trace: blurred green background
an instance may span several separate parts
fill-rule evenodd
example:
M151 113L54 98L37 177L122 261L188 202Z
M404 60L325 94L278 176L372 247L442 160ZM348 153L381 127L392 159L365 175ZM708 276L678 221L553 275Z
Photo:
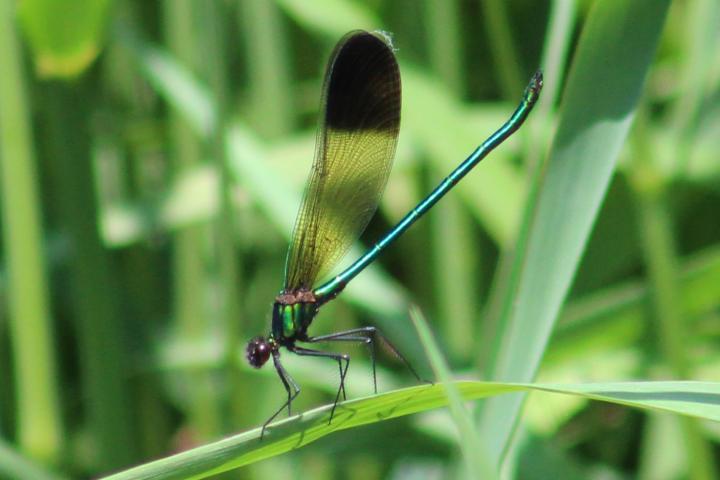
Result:
M383 330L425 376L432 375L407 312L411 303L422 308L455 374L472 378L579 382L636 379L720 380L720 54L720 6L716 0L659 1L485 0L210 0L204 1L0 0L0 140L2 229L0 291L0 478L84 478L124 468L261 424L283 401L285 392L272 368L256 371L244 365L243 350L247 338L268 332L271 302L281 286L288 239L313 152L324 63L337 40L350 29L381 29L392 32L403 77L403 121L395 166L378 213L351 258L381 235L508 117L533 71L542 66L547 78L541 102L522 131L487 160L320 314L311 331L316 335L373 323ZM501 438L508 475L520 478L716 478L720 430L717 425L567 397L532 394L511 443L493 429L477 413L482 439ZM415 479L462 477L462 462L448 413L436 411L334 434L304 448L227 474L222 478ZM284 364L303 388L296 411L330 402L338 385L336 364L284 355ZM364 348L354 348L347 391L352 398L372 393L370 361ZM413 377L390 355L379 356L379 389L413 384Z

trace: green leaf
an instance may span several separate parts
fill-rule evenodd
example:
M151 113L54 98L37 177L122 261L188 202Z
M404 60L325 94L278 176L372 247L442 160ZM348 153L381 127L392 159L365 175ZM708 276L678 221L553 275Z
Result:
M462 452L467 466L468 478L483 478L487 479L498 478L494 471L473 424L470 413L462 402L461 394L452 382L450 369L439 348L420 310L413 306L410 314L419 333L420 339L428 355L432 367L437 378L445 388L451 415L460 435L458 445Z
M36 69L41 76L52 77L74 77L86 69L99 53L110 6L109 0L64 0L60 2L53 0L24 0L18 3L20 20L34 52Z
M380 26L380 21L367 9L354 2L346 0L317 0L310 2L303 0L276 0L280 7L284 9L289 16L309 30L321 33L332 39L340 38L349 31L357 29L373 30Z
M38 160L33 144L32 102L27 92L29 87L23 67L22 51L13 21L11 1L0 2L0 221L2 227L2 261L7 273L5 287L2 292L5 316L2 329L7 331L12 360L1 351L7 371L13 369L13 377L4 376L3 386L15 399L10 418L15 424L14 437L21 451L34 458L49 461L57 460L61 454L63 441L62 412L58 399L58 375L54 325L49 290L50 281L46 274L46 253L43 247L43 201L38 170Z
M206 85L198 80L192 73L165 50L157 47L136 37L132 32L121 31L118 37L119 42L130 50L148 80L158 92L188 123L196 132L204 137L209 137L216 128L218 112L217 104Z
M11 445L0 439L0 478L31 478L37 480L66 480L65 476L47 470L45 466L39 464L23 455L12 448Z
M106 477L107 480L172 479L200 479L221 473L293 450L313 442L333 432L447 406L448 402L446 391L447 385L437 384L411 387L369 397L339 403L331 424L327 422L333 405L327 405L272 424L267 430L264 438L260 440L261 429L257 428L240 434ZM465 401L514 392L540 391L576 395L593 399L650 410L671 412L720 422L720 383L708 382L644 382L577 384L519 384L470 381L456 381L452 385Z
M518 245L512 278L506 299L501 334L497 341L498 348L489 378L499 380L531 381L536 373L561 307L564 301L606 191L622 146L628 133L650 63L654 53L669 5L668 1L643 0L631 2L615 1L596 1L583 31L567 85L558 128L548 160L539 179L538 191L529 204ZM499 462L514 429L523 400L522 395L500 401L490 401L483 409L480 421L483 433Z

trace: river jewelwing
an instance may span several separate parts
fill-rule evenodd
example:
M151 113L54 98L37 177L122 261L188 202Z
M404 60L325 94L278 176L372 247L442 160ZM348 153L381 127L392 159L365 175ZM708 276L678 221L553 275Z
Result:
M448 192L491 151L516 131L523 123L537 101L542 87L542 73L535 73L525 90L521 102L510 118L366 253L332 279L316 287L316 281L328 273L347 252L351 245L362 233L375 212L387 182L395 152L400 123L401 91L399 69L389 36L382 32L353 31L343 36L333 51L326 70L321 105L322 115L317 133L315 156L302 202L297 217L286 261L284 286L273 303L271 330L267 337L257 336L248 343L246 354L250 366L260 368L271 358L287 393L287 400L263 425L261 439L268 424L287 407L289 415L292 402L301 391L280 361L280 347L298 355L329 358L337 362L340 373L340 383L330 417L331 421L341 393L345 399L345 377L351 360L347 354L326 352L302 347L297 344L335 341L364 343L370 346L374 386L377 394L374 344L376 337L383 338L375 327L370 326L314 337L308 335L308 329L322 306L337 297L346 285ZM392 344L385 339L387 346L420 378Z

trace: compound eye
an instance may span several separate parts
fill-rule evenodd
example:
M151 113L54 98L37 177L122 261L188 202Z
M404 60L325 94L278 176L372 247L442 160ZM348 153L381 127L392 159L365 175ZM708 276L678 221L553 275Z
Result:
M271 351L271 349L269 344L263 336L259 336L250 340L246 349L246 357L250 365L255 368L260 368L268 361Z

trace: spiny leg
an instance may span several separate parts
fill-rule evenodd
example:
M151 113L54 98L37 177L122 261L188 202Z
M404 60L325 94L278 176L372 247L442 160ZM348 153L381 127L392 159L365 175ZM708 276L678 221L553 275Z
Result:
M368 344L370 349L373 373L374 389L377 394L375 350L375 337L379 338L390 350L396 357L398 357L419 382L428 382L421 378L409 362L391 342L374 326L367 326L316 337L310 337L304 341L312 343L327 341L349 341L362 342Z
M284 368L280 361L280 357L278 352L273 352L273 362L276 370L286 390L288 397L287 401L263 424L261 432L261 441L264 436L265 431L268 425L287 407L288 409L288 416L291 416L291 402L297 397L300 392L300 388L297 384Z
M328 423L331 423L341 392L346 400L345 389L345 377L349 367L350 357L346 354L342 354L313 350L295 346L292 347L288 347L289 350L301 356L309 356L331 358L337 361L340 371L340 385L331 411L330 418ZM345 365L343 369L342 362L345 361Z
M330 341L341 341L363 343L367 345L370 351L373 374L374 391L377 395L376 366L374 336L376 332L375 327L363 327L321 336L307 338L305 341L309 343L316 343ZM345 398L345 392L343 387L343 395Z

